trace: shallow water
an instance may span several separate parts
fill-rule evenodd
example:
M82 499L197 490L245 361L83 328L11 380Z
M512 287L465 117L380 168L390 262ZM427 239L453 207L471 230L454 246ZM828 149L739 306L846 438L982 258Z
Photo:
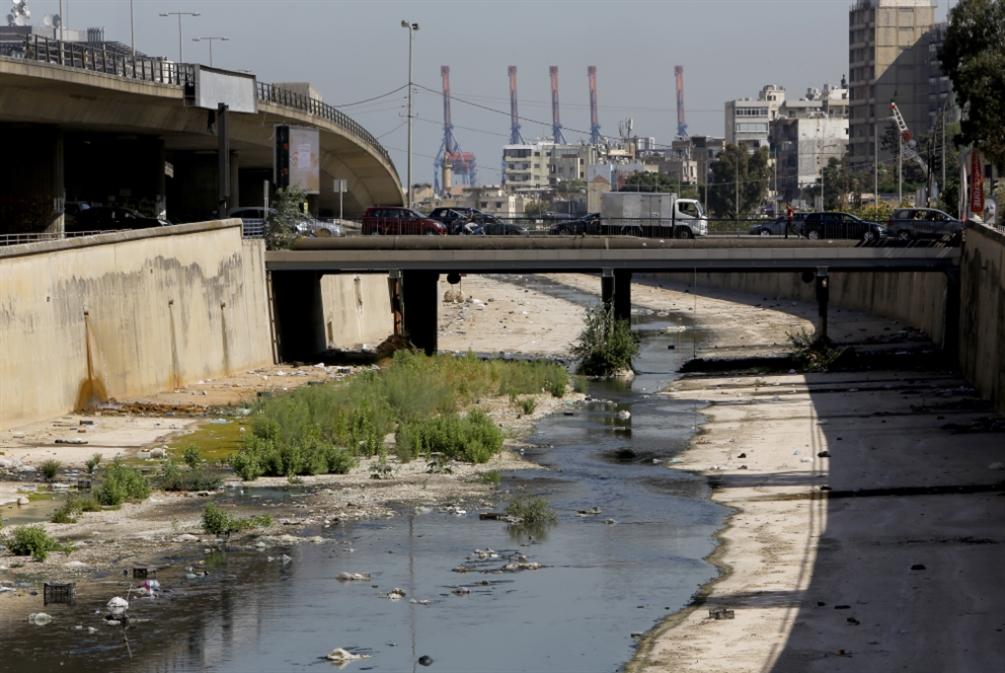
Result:
M641 319L636 326L646 334L636 366L642 373L631 385L593 384L590 393L600 401L567 409L540 422L528 457L552 469L506 473L492 509L501 510L515 493L545 496L559 516L557 524L531 537L514 533L501 522L477 520L477 503L463 503L467 515L407 509L391 520L340 526L320 532L329 542L288 549L210 555L206 578L184 579L185 560L160 573L160 582L172 592L157 599L133 599L131 628L105 626L96 611L129 584L118 576L82 587L76 607L49 606L55 622L38 628L0 606L5 653L0 670L151 671L272 671L333 666L318 658L337 646L371 655L350 665L346 670L415 671L420 655L432 657L431 671L616 671L633 656L633 633L641 633L684 604L716 571L702 559L714 549L713 536L727 512L708 501L705 481L667 468L665 463L684 447L700 419L695 407L655 395L672 377L689 335L658 319ZM521 554L545 567L521 572L496 572L512 554ZM453 572L479 548L495 550L501 558L467 563L475 572ZM372 573L372 581L342 583L335 576L341 571ZM404 588L408 597L394 602L384 597L394 587ZM631 418L622 421L617 412L628 411ZM599 514L577 514L595 507ZM471 592L455 595L458 586Z

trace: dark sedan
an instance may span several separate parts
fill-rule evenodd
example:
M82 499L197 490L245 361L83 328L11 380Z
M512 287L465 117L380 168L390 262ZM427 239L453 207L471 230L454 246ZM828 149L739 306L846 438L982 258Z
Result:
M138 229L171 225L168 220L152 217L147 217L127 208L98 206L88 208L77 213L71 226L67 226L67 231L73 233L96 231L109 231Z
M902 241L909 241L915 239L937 239L954 236L960 233L963 227L963 222L940 210L925 208L904 208L895 210L892 216L887 223L887 227L891 235Z
M493 222L488 222L479 226L483 234L488 235L527 235L528 231L526 227L513 223L503 222L497 220Z
M886 236L887 232L883 226L877 223L864 220L848 213L836 212L819 212L807 214L802 226L802 232L808 239L844 239L861 240L865 242L874 242Z
M754 224L749 231L749 235L770 236L774 235L783 236L786 234L787 217L783 216L770 221ZM802 227L807 213L794 213L792 222L788 231L789 235L796 236Z
M556 222L549 227L549 233L553 234L594 235L602 233L602 221L599 213L591 213L573 220Z

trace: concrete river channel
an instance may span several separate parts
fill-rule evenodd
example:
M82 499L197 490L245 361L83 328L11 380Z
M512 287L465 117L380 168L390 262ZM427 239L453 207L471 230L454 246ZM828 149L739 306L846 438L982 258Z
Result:
M0 661L2 671L213 671L221 673L332 669L322 657L337 646L370 656L348 663L349 671L556 672L618 671L632 656L637 636L686 605L699 587L717 573L705 560L728 511L710 502L705 480L671 468L674 456L685 448L701 417L696 407L657 395L672 379L694 336L660 316L635 316L643 341L635 366L640 373L632 384L593 383L589 400L540 421L526 457L550 469L504 472L496 502L499 509L518 491L547 498L558 515L557 524L538 531L513 531L504 522L479 520L477 502L459 503L460 510L402 508L396 517L305 532L330 538L326 544L209 554L206 558L209 576L186 579L184 572L161 573L162 596L131 601L129 629L103 627L90 631L107 599L122 592L122 576L79 584L76 606L49 606L56 621L48 627L14 626ZM579 302L594 301L567 288L535 279L522 279L540 290ZM542 565L540 569L498 573L499 568L518 554ZM370 572L371 581L339 582L339 572ZM394 601L386 596L395 586L405 590L405 597ZM297 497L289 492L266 495L273 498ZM193 560L178 559L181 568Z

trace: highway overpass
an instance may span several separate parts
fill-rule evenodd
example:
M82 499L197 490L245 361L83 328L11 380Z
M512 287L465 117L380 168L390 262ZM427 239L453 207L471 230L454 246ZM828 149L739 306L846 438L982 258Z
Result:
M65 44L62 54L45 41L28 45L24 58L0 57L0 135L4 143L4 160L0 169L0 233L57 230L65 201L114 202L145 209L149 214L166 208L168 218L176 222L205 219L216 214L217 141L211 112L186 104L184 88L193 76L194 66L155 59L125 59L112 56L98 48ZM272 178L274 124L312 125L320 130L321 191L317 205L320 212L338 216L338 195L333 192L333 178L346 178L349 190L344 199L346 217L357 216L370 204L403 204L401 182L385 149L361 126L332 106L285 89L257 82L257 114L230 113L232 205L262 205L264 180Z

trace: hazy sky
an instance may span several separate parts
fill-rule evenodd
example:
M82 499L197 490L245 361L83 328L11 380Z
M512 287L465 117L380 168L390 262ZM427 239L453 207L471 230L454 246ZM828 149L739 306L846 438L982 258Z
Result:
M636 133L669 143L676 129L673 65L684 65L687 120L691 134L723 135L723 102L728 99L755 95L764 83L784 85L789 96L800 97L807 87L838 82L848 69L848 12L853 0L490 0L133 0L137 50L178 58L177 19L157 16L161 11L194 11L202 16L183 19L184 60L208 62L207 44L191 42L194 36L227 36L231 41L213 44L215 66L254 71L262 81L311 81L329 103L339 105L381 95L407 82L408 32L399 25L402 18L420 23L414 46L414 82L440 91L440 65L450 65L455 136L463 149L477 154L480 183L498 183L501 147L509 138L507 65L518 65L520 115L546 122L547 126L522 122L524 139L550 135L549 65L559 65L561 114L567 140L574 143L585 136L569 129L590 130L586 66L597 65L601 127L604 134L617 135L619 121L633 117ZM405 89L391 96L343 109L385 143L405 180ZM416 182L432 180L432 160L442 140L442 96L418 89L413 127L413 175ZM129 0L63 0L69 27L104 26L107 38L129 43ZM58 12L58 0L28 0L36 23L45 14ZM460 98L504 111L502 115L462 104ZM938 16L945 16L947 1L942 0Z

